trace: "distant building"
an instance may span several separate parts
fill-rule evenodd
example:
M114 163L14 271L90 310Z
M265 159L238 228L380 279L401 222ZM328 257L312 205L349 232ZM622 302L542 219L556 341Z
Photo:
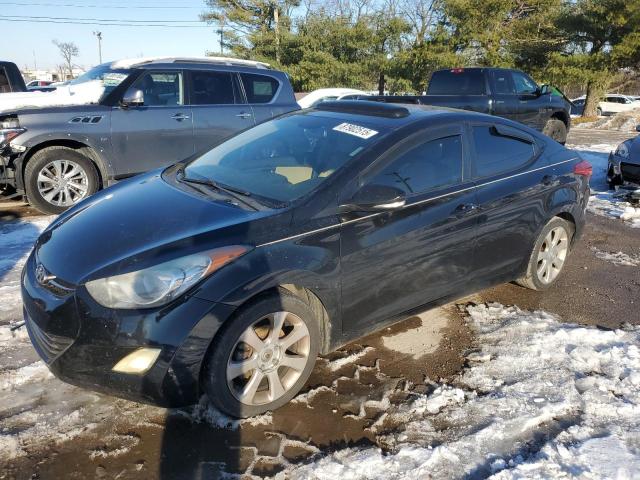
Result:
M79 76L86 72L86 69L81 67L74 67L72 71L73 75L70 77L66 71L64 73L57 69L36 70L28 69L23 69L22 72L26 82L37 80L53 82L60 82L70 80Z

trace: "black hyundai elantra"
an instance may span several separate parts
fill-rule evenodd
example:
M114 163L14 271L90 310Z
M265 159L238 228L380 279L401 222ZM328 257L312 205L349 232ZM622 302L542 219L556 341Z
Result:
M204 392L220 410L235 416L249 416L279 407L295 396L308 378L317 356L419 311L495 284L513 280L538 291L550 287L557 279L584 224L591 166L557 143L531 129L508 120L463 111L343 100L288 114L245 131L195 158L122 182L82 202L56 219L41 235L23 270L22 287L26 324L34 346L55 375L72 384L137 400L173 406L195 403Z

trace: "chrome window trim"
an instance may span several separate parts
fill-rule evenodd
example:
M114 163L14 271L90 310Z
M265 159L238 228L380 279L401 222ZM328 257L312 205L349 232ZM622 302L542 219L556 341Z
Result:
M398 210L430 202L449 196L465 192L474 189L500 182L506 180L542 170L578 160L580 157L573 157L573 158L527 171L521 172L511 175L461 189L405 205ZM387 211L378 212L354 219L302 233L257 245L256 248L268 246L286 241L295 239L321 232L378 216L387 213Z

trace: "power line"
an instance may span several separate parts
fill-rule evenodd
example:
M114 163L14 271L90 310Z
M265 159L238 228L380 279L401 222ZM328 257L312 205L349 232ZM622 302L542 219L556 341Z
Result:
M119 5L108 5L86 4L71 4L41 3L31 2L27 3L13 2L0 2L0 5L15 6L39 6L65 8L67 7L78 8L90 8L113 9L147 9L151 10L160 9L201 9L204 7L194 6L177 6L173 5L169 6L163 6L157 5L153 6Z
M179 24L192 23L201 24L201 20L165 20L161 19L141 20L124 20L116 19L94 18L72 17L35 16L15 15L4 15L4 18L12 19L31 20L55 20L76 21L103 22L130 23L135 24L140 23L149 24L147 23Z
M15 19L0 17L0 21L8 22L29 23L60 24L85 25L115 26L130 27L153 27L176 28L213 28L208 25L187 25L165 24L160 23L148 24L120 23L90 22L67 21L27 19Z

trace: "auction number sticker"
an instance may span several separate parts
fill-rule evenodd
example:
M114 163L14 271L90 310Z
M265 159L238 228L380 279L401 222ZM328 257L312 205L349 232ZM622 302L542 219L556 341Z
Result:
M376 135L378 132L374 130L357 125L352 124L348 123L343 123L333 128L333 130L345 133L356 136L363 139L368 139Z

